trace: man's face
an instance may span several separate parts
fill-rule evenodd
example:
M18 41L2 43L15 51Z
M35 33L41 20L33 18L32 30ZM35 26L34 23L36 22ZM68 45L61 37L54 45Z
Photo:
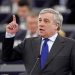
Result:
M38 23L39 35L45 38L47 38L55 34L57 31L58 26L55 24L54 19L54 15L50 13L43 13L45 14L40 14L39 16Z
M21 18L22 16L24 19L29 12L29 8L26 6L21 6L23 7L19 7L18 10L18 14Z
M37 29L38 29L37 18L37 17L28 16L26 20L27 22L27 28L32 34L36 33Z

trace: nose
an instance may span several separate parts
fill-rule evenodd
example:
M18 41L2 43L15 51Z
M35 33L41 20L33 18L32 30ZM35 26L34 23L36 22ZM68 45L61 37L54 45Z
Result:
M40 29L41 27L45 27L44 26L43 24L39 24Z
M44 27L44 22L42 21L38 23L39 27Z

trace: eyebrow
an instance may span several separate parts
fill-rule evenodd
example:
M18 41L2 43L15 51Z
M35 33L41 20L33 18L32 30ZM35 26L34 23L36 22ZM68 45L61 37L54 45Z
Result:
M44 19L44 20L48 20L49 22L49 19L45 18Z
M48 18L44 18L43 20L49 22L50 22ZM42 18L39 18L40 21Z
M45 20L49 20L50 19L44 18ZM43 18L38 18L41 19Z
M45 18L44 19L44 20L49 22L49 19Z

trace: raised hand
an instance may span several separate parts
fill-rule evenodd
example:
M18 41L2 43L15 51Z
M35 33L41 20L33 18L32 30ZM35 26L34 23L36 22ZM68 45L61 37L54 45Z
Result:
M6 32L13 34L17 34L15 33L17 32L19 28L17 23L16 22L16 18L14 14L13 17L13 21L6 26Z

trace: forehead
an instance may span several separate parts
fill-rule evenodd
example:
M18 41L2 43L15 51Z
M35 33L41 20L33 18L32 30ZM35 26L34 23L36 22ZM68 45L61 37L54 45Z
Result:
M43 14L39 14L39 18L43 18L41 19L45 18L50 19L51 18L52 19L54 15L55 14L49 13L41 13Z
M29 21L37 21L37 17L27 16L26 20Z

